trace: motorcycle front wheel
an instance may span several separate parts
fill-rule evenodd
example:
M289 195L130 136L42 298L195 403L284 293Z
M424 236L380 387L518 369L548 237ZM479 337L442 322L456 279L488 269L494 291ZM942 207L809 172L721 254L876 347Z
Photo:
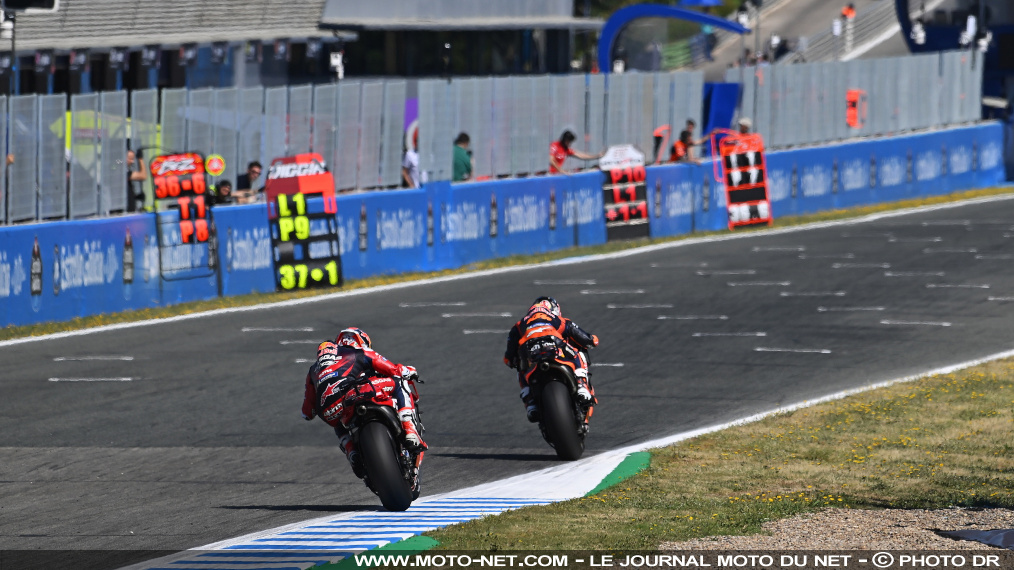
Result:
M579 432L579 428L575 414L573 401L569 390L565 385L557 381L551 381L545 385L542 391L542 421L547 435L554 447L559 458L566 460L578 460L584 452L584 439Z
M403 511L409 508L413 499L412 487L404 478L394 442L389 429L380 422L373 421L366 424L361 431L359 441L367 472L373 487L380 498L384 507L391 511Z

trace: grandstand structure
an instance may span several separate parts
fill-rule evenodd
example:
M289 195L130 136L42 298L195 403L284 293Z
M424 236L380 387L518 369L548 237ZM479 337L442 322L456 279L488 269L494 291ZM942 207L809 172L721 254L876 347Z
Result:
M269 86L334 81L331 52L344 52L345 73L350 76L407 76L548 73L569 71L576 35L601 27L601 20L574 17L573 0L433 0L423 3L377 0L369 2L354 0L222 0L212 3L195 0L182 0L169 4L155 0L62 0L56 13L18 15L16 22L16 71L8 58L0 58L0 94L84 93L125 89ZM0 39L0 53L12 49Z

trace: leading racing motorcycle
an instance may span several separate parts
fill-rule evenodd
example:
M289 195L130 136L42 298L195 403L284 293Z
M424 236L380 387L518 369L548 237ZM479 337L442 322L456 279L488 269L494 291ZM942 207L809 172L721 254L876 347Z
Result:
M350 433L356 447L362 455L365 471L363 479L366 484L380 499L384 507L391 511L405 511L420 494L420 467L425 451L415 451L405 446L403 428L397 412L397 404L391 396L396 379L375 377L371 378L363 377L347 388L336 406L341 423ZM407 386L411 391L410 397L417 398L414 382L406 381ZM422 433L423 427L417 416L416 423Z
M566 460L577 460L583 455L585 438L589 430L589 422L594 410L592 405L583 406L577 396L578 380L572 367L565 364L562 358L563 347L554 347L555 350L536 351L529 355L529 366L532 370L528 383L540 412L539 427L544 438L555 450L559 458ZM583 357L587 363L587 352L581 351Z

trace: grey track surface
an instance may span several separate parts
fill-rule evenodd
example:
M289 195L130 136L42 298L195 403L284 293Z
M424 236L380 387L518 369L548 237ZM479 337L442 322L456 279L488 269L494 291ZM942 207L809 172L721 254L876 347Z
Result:
M590 453L722 422L792 403L1010 349L1014 340L1014 303L986 300L990 296L1014 296L1014 264L1003 258L976 259L976 255L1014 255L1014 200L1001 200L854 224L660 249L619 258L471 278L289 307L205 317L187 321L0 347L0 549L182 549L344 510L374 508L379 503L351 473L323 422L305 423L298 414L306 365L293 360L312 357L312 344L279 344L282 340L323 339L346 324L370 331L378 350L396 361L417 365L425 381L421 403L431 448L424 465L424 494L443 492L555 465L555 456L524 417L513 373L501 364L504 334L463 334L463 329L507 330L513 317L442 317L442 313L522 312L539 293L556 295L568 316L603 339L592 359L625 366L594 368L600 402L588 441ZM49 377L136 377L133 382L49 382ZM54 361L58 356L131 355L134 361ZM240 332L241 327L315 327L314 333ZM597 285L536 286L536 279L597 280ZM728 320L658 320L659 315L728 315ZM832 354L755 352L755 347L832 350ZM403 302L467 302L463 307L400 307ZM883 307L885 311L818 312L818 307ZM767 332L767 337L692 336L696 333ZM582 290L642 289L644 294L581 294ZM885 272L945 272L944 276L885 277ZM673 308L607 308L607 304L673 304ZM881 324L881 320L953 323L949 326ZM783 294L843 291L845 296L783 296ZM728 285L732 283L790 281L790 286ZM991 288L932 287L927 284L987 285ZM753 269L754 275L696 273ZM850 253L851 259L816 257ZM753 249L799 247L806 251Z

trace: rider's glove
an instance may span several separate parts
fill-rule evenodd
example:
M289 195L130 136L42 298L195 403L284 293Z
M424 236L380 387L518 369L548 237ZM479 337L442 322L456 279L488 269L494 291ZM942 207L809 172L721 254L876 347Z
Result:
M402 365L400 372L402 379L407 380L411 380L413 381L418 380L418 375L417 371L415 367Z
M592 335L592 346L598 346L599 342L599 338L595 335Z
M312 413L309 417L305 414L301 414L304 420L308 421L312 421L314 419L314 415Z

